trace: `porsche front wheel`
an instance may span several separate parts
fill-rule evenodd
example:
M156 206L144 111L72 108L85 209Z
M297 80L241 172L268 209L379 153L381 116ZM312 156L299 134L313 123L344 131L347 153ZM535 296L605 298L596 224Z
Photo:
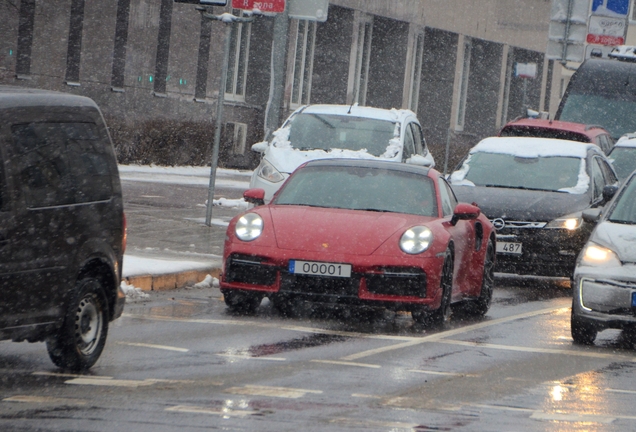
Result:
M492 300L494 285L495 248L492 241L488 241L484 262L482 282L479 298L470 302L467 309L470 314L477 315L485 315L489 309Z
M434 311L414 310L412 314L413 319L419 324L430 326L441 326L449 321L451 313L451 300L453 280L453 271L454 267L452 255L450 251L447 251L443 264L440 284L440 288L442 291L442 296L440 305L438 309Z
M245 313L251 314L255 313L261 302L263 297L262 294L232 289L226 289L222 291L226 305L232 312Z

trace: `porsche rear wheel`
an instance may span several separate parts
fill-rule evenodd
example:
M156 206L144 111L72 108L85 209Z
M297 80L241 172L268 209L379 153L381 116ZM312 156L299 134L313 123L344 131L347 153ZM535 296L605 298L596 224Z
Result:
M252 314L256 312L257 309L260 305L263 298L263 294L240 290L230 289L226 289L222 291L226 305L232 312Z
M440 288L442 291L442 296L440 305L438 309L433 311L416 310L412 311L412 317L418 324L422 324L428 326L434 326L438 327L443 325L449 321L451 314L451 300L453 280L453 271L454 267L452 253L447 250L443 265L440 284Z

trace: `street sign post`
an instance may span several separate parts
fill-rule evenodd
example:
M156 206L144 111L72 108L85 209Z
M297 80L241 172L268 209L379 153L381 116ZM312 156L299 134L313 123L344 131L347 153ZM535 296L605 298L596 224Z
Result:
M585 44L590 6L590 0L553 0L552 4L550 25L549 26L549 38L546 53L547 58L559 61L563 63L568 61L579 62L583 61L585 52Z
M265 13L280 13L285 11L286 4L285 0L263 0L265 1L257 0L232 0L232 8L239 9L251 11L257 11Z

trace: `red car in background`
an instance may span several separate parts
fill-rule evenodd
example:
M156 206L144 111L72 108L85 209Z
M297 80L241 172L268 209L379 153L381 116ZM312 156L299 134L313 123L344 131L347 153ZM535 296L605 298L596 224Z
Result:
M500 131L498 136L507 137L530 137L551 138L597 144L607 156L615 143L608 131L601 126L562 121L544 119L522 118L507 123Z
M494 285L495 235L490 222L474 204L458 203L450 187L440 173L433 169L391 162L353 159L332 159L307 162L296 170L268 205L259 205L236 217L229 224L225 243L220 287L228 308L253 313L266 295L283 315L293 315L298 301L344 305L381 307L397 311L410 311L415 322L426 324L441 324L449 319L451 302L465 302L467 312L482 316L489 309ZM244 194L245 200L257 204L263 204L264 189L249 189Z

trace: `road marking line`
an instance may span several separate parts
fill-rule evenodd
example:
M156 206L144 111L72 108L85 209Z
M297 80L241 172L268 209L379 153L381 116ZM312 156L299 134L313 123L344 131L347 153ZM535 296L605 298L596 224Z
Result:
M189 352L189 349L182 348L169 346L142 343L124 342L118 341L117 344L122 345L149 348L164 350L180 352Z
M374 368L381 368L381 366L380 365L370 364L351 362L347 361L327 360L323 360L315 359L316 360L311 360L311 362L322 363L331 364L342 365L359 367Z
M516 407L497 405L478 404L474 403L470 403L465 405L476 408L490 409L493 410L511 411L518 412L525 412L532 413L536 411L535 409Z
M375 399L382 399L382 396L373 395L367 394L359 394L355 393L350 396L360 398Z
M247 360L258 360L279 361L284 361L288 360L286 358L274 357L258 357L246 355L223 354L215 354L218 356L230 358L242 359Z
M235 394L257 396L265 396L285 398L299 398L304 396L308 393L321 394L324 392L317 390L299 389L293 388L252 385L247 385L242 387L233 387L223 390L226 392Z
M133 387L148 386L156 384L156 381L154 380L110 380L87 378L76 378L71 380L65 381L66 384L85 385L103 386L124 387Z
M106 376L99 376L85 375L65 373L60 373L41 371L37 371L32 373L32 375L45 376L59 377L80 378L88 377L93 379L97 379L112 380L114 377Z
M589 422L607 424L614 422L617 419L614 417L592 414L566 413L549 413L541 411L535 411L530 417L531 419L552 421L583 422Z
M481 375L475 374L460 373L452 372L433 371L429 370L408 370L408 372L411 372L423 374L437 375L444 376L448 376L469 377L478 377Z
M59 403L81 405L85 405L87 402L83 400L68 398L37 396L17 395L12 397L4 398L3 401L6 402L34 403Z
M256 414L260 413L256 411L246 411L226 409L218 410L203 407L195 406L178 405L171 407L165 409L165 411L176 412L190 413L199 414L211 414L225 416L229 417L236 416L247 416Z
M605 391L613 393L632 394L636 394L636 391L627 390L615 389L607 388Z
M422 427L421 424L398 422L382 421L347 418L337 418L333 419L330 419L329 422L346 426L361 427L365 429L385 429L394 430L398 429L411 430L415 430Z
M511 351L535 353L556 354L607 359L613 359L625 361L636 362L636 358L628 356L624 356L615 354L599 352L581 351L562 349L539 348L505 345L492 344L454 340L440 340L436 342L445 344L465 346L480 348L486 348Z
M343 357L340 359L346 361L355 360L373 355L404 348L428 342L437 342L445 338L457 335L508 322L556 312L563 309L562 307L553 307L524 313L506 317L483 322L430 335L399 344L369 350Z

